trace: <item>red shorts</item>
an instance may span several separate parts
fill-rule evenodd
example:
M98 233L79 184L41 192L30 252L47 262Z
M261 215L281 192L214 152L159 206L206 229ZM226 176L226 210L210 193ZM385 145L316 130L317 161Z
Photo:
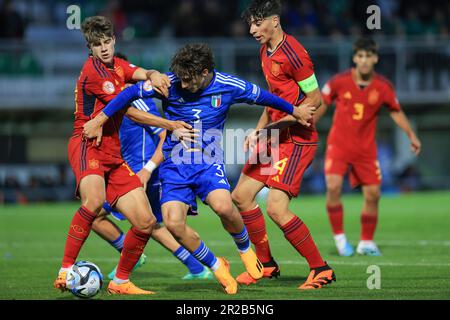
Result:
M378 160L375 158L358 155L351 155L333 146L333 148L327 148L325 160L325 175L335 174L337 175L344 176L350 167L350 173L349 177L351 186L354 188L360 185L380 185L382 178L381 171Z
M263 161L268 159L261 158L261 153L254 152L250 157L243 169L242 173L254 179L263 183L270 188L275 188L287 192L290 196L295 197L299 194L302 179L305 171L309 167L313 160L317 149L317 145L301 145L290 142L280 143L278 150L279 155L269 155L270 161Z
M82 141L81 137L73 137L69 140L68 149L68 153L69 161L76 178L77 187L76 188L76 196L79 197L79 185L82 178L89 175L97 175L101 176L105 179L106 191L106 199L111 206L115 204L119 198L130 191L142 186L139 179L122 158L107 154L97 148L90 145L93 142Z

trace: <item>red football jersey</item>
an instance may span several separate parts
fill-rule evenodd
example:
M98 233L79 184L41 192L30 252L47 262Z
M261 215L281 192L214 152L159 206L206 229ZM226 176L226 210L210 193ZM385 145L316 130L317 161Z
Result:
M99 60L91 56L86 61L83 67L77 82L75 93L75 118L73 135L81 135L84 123L93 118L102 111L106 104L114 98L124 87L125 83L130 82L137 67L115 56L112 68L108 68ZM99 148L109 154L120 156L120 151L119 130L123 115L123 112L118 112L105 123L103 127L103 135L102 142Z
M394 88L390 81L380 75L375 73L369 85L363 88L359 87L355 79L355 69L350 69L335 76L325 84L322 90L323 102L330 106L335 99L336 103L336 108L331 129L328 138L327 147L340 148L346 152L356 155L376 157L376 147L375 134L378 116L382 106L385 105L392 111L397 111L401 110Z
M292 36L284 34L282 41L273 52L269 52L265 44L261 46L260 55L262 69L269 87L270 92L282 98L293 105L298 105L305 99L306 95L301 89L298 83L310 77L314 74L313 64L305 48ZM314 125L307 127L300 124L296 124L283 130L280 134L280 141L290 139L299 144L318 144L318 135ZM278 121L288 114L272 108L268 108L269 115L272 122Z

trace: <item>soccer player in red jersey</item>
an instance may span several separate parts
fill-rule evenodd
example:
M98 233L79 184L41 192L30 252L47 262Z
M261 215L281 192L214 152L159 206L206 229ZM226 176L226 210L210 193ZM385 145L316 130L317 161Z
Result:
M305 121L297 122L295 118L279 111L266 108L259 121L254 132L247 137L244 148L252 148L256 143L260 129L279 129L279 143L278 150L279 158L265 164L258 160L254 161L258 152L253 153L243 169L242 174L232 196L242 216L249 233L250 239L255 246L258 259L264 264L264 277L277 277L280 273L278 265L272 257L263 215L255 199L259 191L266 186L270 188L267 203L267 213L283 232L285 237L298 252L302 256L306 258L310 268L310 273L305 283L299 286L299 289L318 289L335 280L334 272L322 258L306 225L295 213L289 210L290 199L299 195L301 182L304 173L313 160L318 145L318 135L312 122ZM283 32L280 22L281 4L279 0L254 0L243 15L250 27L250 34L261 44L260 55L262 69L268 84L270 92L279 96L292 104L297 105L311 116L305 119L310 120L317 107L321 105L321 95L314 73L313 63L304 47L293 37ZM239 283L247 285L257 282L247 273L243 273L236 278ZM258 150L270 149L270 142L265 141L258 144Z
M159 87L163 94L168 92L169 79L155 71L148 71L130 64L121 59L113 57L115 40L112 23L104 17L96 16L85 20L82 25L82 31L86 39L91 55L86 61L77 82L75 94L76 109L73 134L68 145L68 156L77 181L76 193L81 199L82 204L75 214L71 222L65 246L61 269L54 283L55 288L65 292L67 271L75 263L82 246L90 233L93 222L106 200L126 216L132 225L125 238L116 276L109 284L108 291L114 294L152 294L153 292L140 289L129 281L129 275L142 253L151 233L156 220L151 211L146 194L139 179L122 159L118 133L123 113L111 118L104 126L104 136L101 144L96 141L84 139L82 134L83 124L102 111L105 105L115 97L125 85L126 82L150 79L155 87ZM130 107L126 113L136 122L151 118L154 126L159 126L171 131L180 128L191 128L187 124L180 122L173 122Z
M401 109L393 85L385 78L374 71L375 64L378 62L377 45L371 38L360 38L353 45L353 61L356 67L336 75L327 82L322 89L323 105L313 117L316 122L326 111L327 107L336 101L336 109L331 129L328 137L325 162L325 170L327 189L327 210L339 254L343 256L350 256L354 254L354 250L347 240L343 229L343 207L341 201L341 192L344 176L350 167L350 182L353 188L361 184L364 198L364 202L361 215L361 238L356 251L360 254L377 256L381 253L373 240L378 218L378 205L380 197L381 173L377 157L377 148L375 138L375 133L378 115L384 105L388 108L392 119L407 135L410 140L412 152L418 155L421 148L421 143L411 127L407 118Z

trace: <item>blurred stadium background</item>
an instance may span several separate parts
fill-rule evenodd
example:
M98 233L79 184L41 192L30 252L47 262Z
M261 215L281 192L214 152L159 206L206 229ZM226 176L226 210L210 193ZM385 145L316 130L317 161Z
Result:
M166 71L170 57L181 44L194 41L205 41L213 47L218 69L241 77L266 87L260 68L257 43L249 37L247 25L240 19L240 13L249 1L189 0L164 1L115 0L77 1L0 0L0 204L73 200L74 196L74 178L67 160L66 146L71 133L73 120L75 83L88 52L81 31L66 28L67 6L75 4L81 7L81 20L88 16L99 14L108 16L113 20L117 37L116 50L127 54L131 62L144 67ZM317 78L321 86L332 75L351 66L351 43L359 35L370 33L380 43L380 61L376 70L394 82L402 106L415 127L423 144L422 154L416 159L410 152L408 140L400 130L396 129L387 112L382 112L378 127L379 155L383 173L383 191L396 193L419 190L450 189L450 8L450 1L384 0L337 0L285 1L282 22L285 31L296 36L308 50L315 64ZM325 142L332 118L331 109L318 126L321 138L320 152L305 178L302 188L304 193L324 194L323 159ZM230 113L227 128L253 128L263 110L244 106L235 106ZM366 7L376 3L381 9L381 30L369 31L366 27ZM233 185L239 176L241 165L227 165L229 180ZM242 152L242 136L235 146L226 146L226 152Z

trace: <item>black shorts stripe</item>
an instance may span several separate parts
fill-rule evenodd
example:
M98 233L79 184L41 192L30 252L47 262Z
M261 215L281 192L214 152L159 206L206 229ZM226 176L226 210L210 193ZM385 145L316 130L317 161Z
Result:
M301 157L303 149L303 146L297 146L299 147L299 151L296 155L294 164L294 168L290 173L289 177L287 179L286 184L291 184L293 179L295 175L295 172L297 167L300 162Z
M286 49L288 49L288 51L292 54L295 61L301 66L303 66L303 64L295 51L286 40L285 46L286 44Z
M290 184L293 175L298 164L302 149L302 146L296 145L294 147L294 151L289 161L288 167L286 173L281 181L286 184Z
M80 172L82 172L86 170L86 142L84 139L81 143L81 147L80 162Z

